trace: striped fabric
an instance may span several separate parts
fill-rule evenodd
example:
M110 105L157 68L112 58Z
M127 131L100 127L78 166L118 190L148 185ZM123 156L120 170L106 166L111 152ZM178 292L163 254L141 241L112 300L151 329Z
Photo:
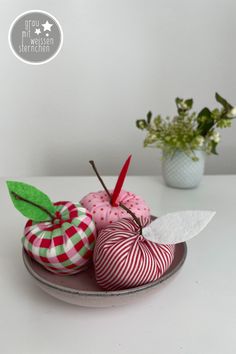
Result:
M29 255L51 272L59 274L74 274L80 272L92 258L93 249L95 244L96 231L95 226L90 213L78 203L66 202L62 201L54 204L57 209L54 220L37 223L29 219L26 224L22 241L24 248Z
M99 234L96 242L93 259L94 259L95 271L97 283L105 290L116 290L134 287L154 281L161 277L171 264L173 260L175 247L174 245L159 245L143 238L139 231L139 227L134 220L123 219L102 230ZM141 220L143 228L149 221L149 220Z

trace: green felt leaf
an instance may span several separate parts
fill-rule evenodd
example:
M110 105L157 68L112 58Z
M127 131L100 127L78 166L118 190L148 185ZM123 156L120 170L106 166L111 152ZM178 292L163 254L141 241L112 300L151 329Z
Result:
M24 216L31 219L35 221L44 221L52 219L56 210L55 206L53 204L48 196L36 188L31 185L25 183L14 181L7 181L7 186L13 203L17 210L21 212Z

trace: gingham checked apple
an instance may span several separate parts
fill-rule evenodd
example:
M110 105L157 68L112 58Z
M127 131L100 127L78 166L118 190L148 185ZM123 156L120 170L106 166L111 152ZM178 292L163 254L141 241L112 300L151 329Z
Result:
M73 274L81 271L91 258L93 249L95 244L95 226L90 213L78 203L66 202L62 202L53 203L56 207L56 213L55 218L52 222L48 221L37 223L29 219L25 226L24 235L22 239L23 246L29 255L51 272L66 274Z
M13 203L22 214L32 218L26 223L22 240L23 246L27 253L35 260L51 272L59 274L74 274L82 271L92 258L93 251L95 243L96 229L91 214L80 204L67 201L61 201L53 204L46 195L34 187L20 182L12 182L8 181L8 186Z

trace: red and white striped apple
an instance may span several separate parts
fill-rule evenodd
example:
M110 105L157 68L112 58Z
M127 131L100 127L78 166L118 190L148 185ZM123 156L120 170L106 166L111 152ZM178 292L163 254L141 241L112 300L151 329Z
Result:
M210 211L182 211L162 216L151 223L146 219L133 220L131 219L123 219L115 223L100 231L96 243L93 257L97 282L104 290L114 290L130 288L154 281L161 277L170 266L174 258L175 244L188 240L196 235L205 228L215 213Z

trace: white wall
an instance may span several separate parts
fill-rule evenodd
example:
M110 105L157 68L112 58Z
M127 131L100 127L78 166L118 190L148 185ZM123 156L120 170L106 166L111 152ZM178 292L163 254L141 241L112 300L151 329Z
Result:
M214 94L216 90L236 105L236 77L235 73L236 61L236 29L235 24L236 4L235 0L88 0L37 0L0 0L0 40L1 46L0 69L0 175L6 176L41 175L69 175L92 174L87 161L93 157L104 174L115 174L130 151L134 155L130 174L153 174L160 173L159 150L142 148L143 133L135 128L135 120L142 117L150 109L156 113L173 114L175 110L174 100L175 96L186 97L194 97L196 110L205 105L214 106ZM64 45L58 56L49 63L38 66L27 65L18 60L9 49L7 37L10 23L20 13L32 9L42 9L57 17L64 31ZM220 156L208 158L206 173L236 173L236 156L235 151L236 121L233 128L222 132L222 143L219 148Z

